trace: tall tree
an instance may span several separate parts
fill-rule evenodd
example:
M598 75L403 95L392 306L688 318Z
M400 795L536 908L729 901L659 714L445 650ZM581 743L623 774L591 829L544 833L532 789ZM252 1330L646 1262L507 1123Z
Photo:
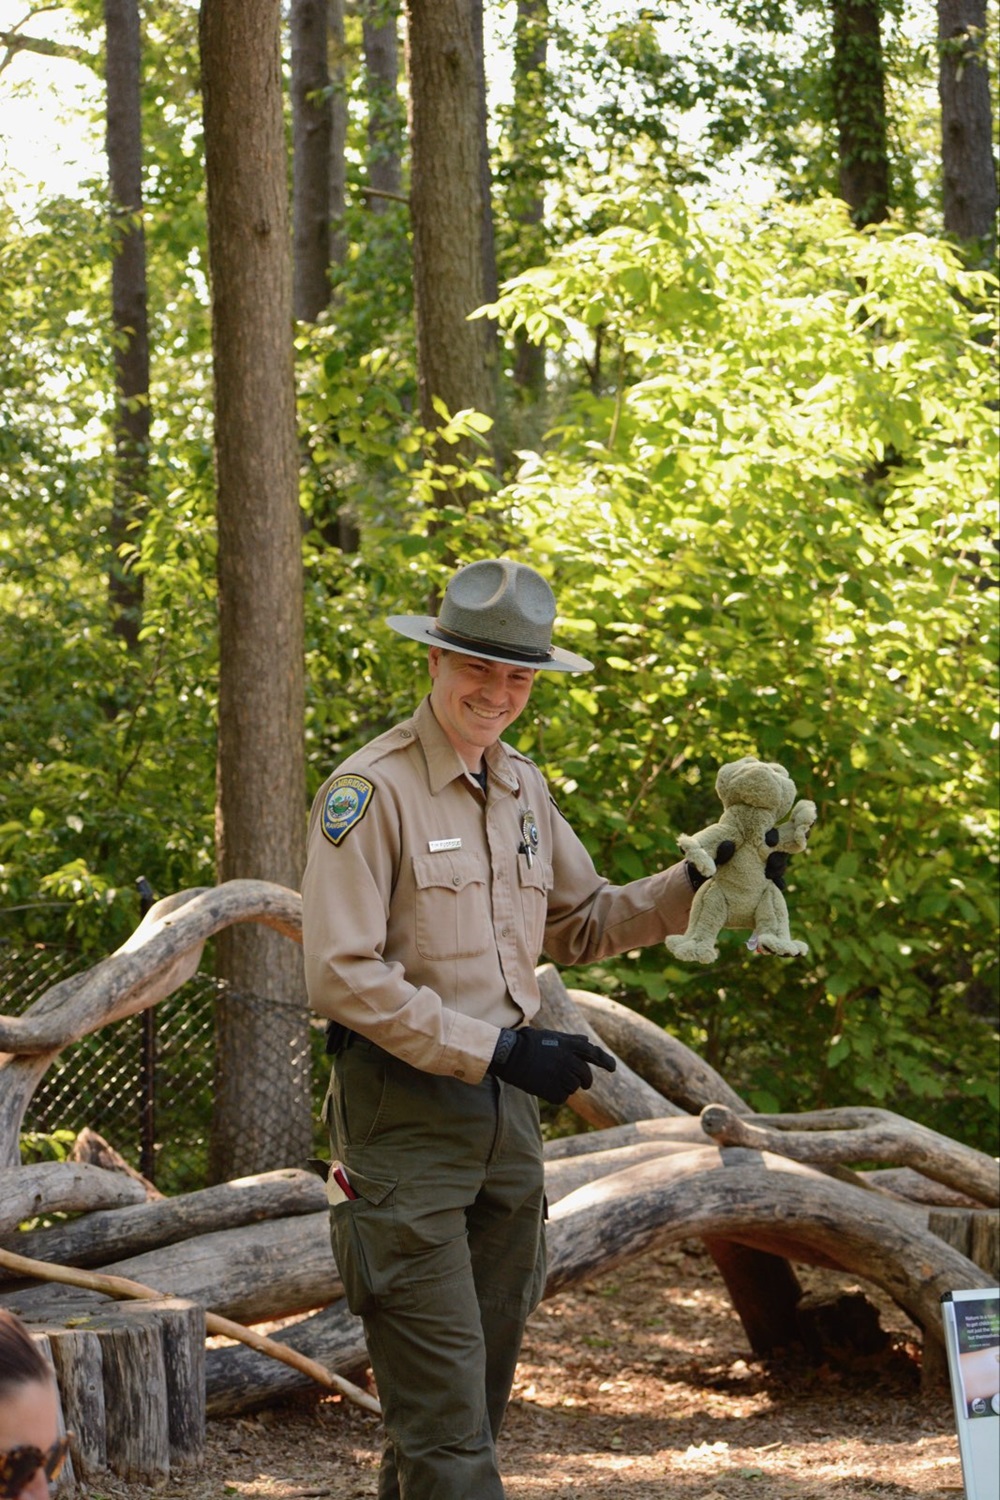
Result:
M484 192L481 141L481 38L477 44L475 0L408 0L411 178L411 207L420 418L429 428L439 424L433 398L441 399L451 413L471 406L491 416L495 407L493 333L484 320L469 321L469 315L486 300L484 273L484 219L492 211Z
M548 37L548 0L518 0L513 55L513 108L511 116L512 194L507 203L520 229L519 242L522 252L522 267L540 262L544 252L544 194L546 167L545 139L548 132L546 85ZM545 348L529 339L523 330L517 330L514 383L536 401L543 393L545 377Z
M348 121L347 92L347 52L345 30L345 0L327 0L327 34L328 68L331 91L331 127L329 169L329 208L331 225L330 256L332 264L342 265L347 255L347 237L344 226L346 210L346 152Z
M112 297L116 397L114 427L115 461L110 527L109 592L113 631L135 652L142 620L143 582L134 565L138 555L138 533L148 500L150 418L146 252L142 210L141 37L138 0L105 0L106 56L106 143L113 236Z
M833 48L830 75L838 137L840 194L850 207L855 224L859 227L886 219L889 207L889 180L884 61L881 34L882 0L830 0Z
M303 647L303 588L293 368L291 263L280 52L280 0L202 0L200 18L214 363L220 653L216 824L219 879L261 878L297 889L303 868L305 811ZM228 989L216 1008L217 1083L212 1148L212 1175L225 1178L301 1160L311 1142L308 1025L298 948L257 924L227 930L217 942L217 968Z
M369 209L376 214L384 212L390 200L402 193L402 160L404 116L399 97L399 45L398 40L399 0L364 0L362 11L362 27L368 103L367 158L368 185L373 191L369 199Z
M314 321L329 302L331 249L330 156L332 146L333 112L327 49L327 0L292 0L290 15L291 49L291 94L293 134L294 314L299 320Z
M944 221L946 232L965 242L980 242L988 259L995 244L998 191L992 144L992 118L986 52L986 0L938 0L939 84L940 99Z

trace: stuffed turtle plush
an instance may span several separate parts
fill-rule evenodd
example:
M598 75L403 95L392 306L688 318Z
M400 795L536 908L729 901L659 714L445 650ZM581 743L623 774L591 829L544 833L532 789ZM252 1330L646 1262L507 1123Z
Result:
M710 964L718 957L717 936L722 928L750 928L753 933L747 944L751 951L791 956L804 955L808 945L791 937L781 873L788 854L805 851L808 834L817 816L814 802L796 799L796 788L782 766L745 757L720 767L715 785L724 809L719 821L693 835L682 835L678 842L685 857L705 881L695 893L686 932L665 938L667 949L678 959Z

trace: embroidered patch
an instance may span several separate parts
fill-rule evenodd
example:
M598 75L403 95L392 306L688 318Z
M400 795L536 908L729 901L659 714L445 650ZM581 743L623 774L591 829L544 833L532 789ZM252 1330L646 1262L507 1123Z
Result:
M321 820L322 832L331 843L338 846L348 832L364 817L372 798L374 790L373 784L365 778L354 774L344 774L335 778L328 789L323 806Z

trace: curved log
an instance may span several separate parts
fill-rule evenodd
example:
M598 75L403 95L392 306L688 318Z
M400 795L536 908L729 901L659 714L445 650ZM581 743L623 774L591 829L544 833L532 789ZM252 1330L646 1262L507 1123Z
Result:
M691 1237L722 1238L800 1261L834 1266L878 1285L936 1342L942 1339L940 1299L945 1290L991 1286L989 1275L921 1226L912 1210L881 1195L871 1194L780 1156L753 1152L725 1170L725 1148L705 1147L669 1159L643 1164L575 1191L555 1205L549 1223L549 1295L584 1275L607 1270L653 1245Z
M61 1162L42 1162L23 1166L0 1168L0 1233L6 1233L22 1222L43 1213L68 1212L86 1212L91 1210L115 1208L146 1202L143 1186L126 1175L85 1163Z
M328 1210L200 1236L156 1251L104 1265L101 1273L161 1287L170 1294L198 1303L217 1314L249 1323L302 1313L323 1305L344 1294L330 1246ZM100 1297L97 1292L78 1292L69 1286L37 1287L4 1294L4 1305L34 1320L60 1321L68 1306L77 1311Z
M712 1144L702 1128L699 1116L684 1115L667 1118L644 1119L578 1135L554 1138L544 1143L544 1155L547 1162L613 1149L655 1140L670 1143L682 1142L695 1147Z
M689 1142L650 1139L608 1150L585 1153L545 1161L545 1193L550 1207L580 1187L643 1162L653 1161L692 1150Z
M5 1235L0 1242L4 1248L38 1260L79 1267L95 1267L123 1257L138 1255L203 1234L215 1233L271 1219L320 1212L327 1206L324 1184L314 1172L288 1167L169 1198L87 1213L84 1217L51 1227ZM2 1201L4 1174L0 1172L0 1197Z
M594 1084L589 1090L579 1090L566 1101L578 1115L589 1123L601 1128L639 1119L680 1115L685 1112L666 1099L620 1060L613 1074L594 1068ZM601 1039L571 1000L559 973L552 965L544 965L536 971L542 1003L532 1023L545 1028L586 1035L596 1044L601 1044Z
M976 1199L932 1181L922 1174L908 1167L892 1167L866 1171L859 1174L866 1182L879 1189L906 1201L945 1208L976 1208L981 1207Z
M690 1048L643 1016L609 998L577 989L568 989L567 994L596 1032L600 1041L659 1093L685 1111L695 1113L710 1102L729 1105L737 1114L750 1114L750 1108L713 1068Z
M130 938L118 950L85 973L55 985L20 1017L0 1016L0 1050L13 1054L41 1052L61 1047L111 1021L139 1012L171 993L196 972L204 943L224 927L256 920L301 943L301 897L297 892L266 881L233 880L216 887L183 891L154 904Z
M795 1160L821 1164L844 1164L853 1161L882 1161L892 1165L908 1166L990 1207L1000 1206L1000 1169L995 1159L891 1112L876 1109L850 1112L854 1124L835 1130L768 1128L776 1118L795 1121L795 1116L742 1118L723 1105L711 1104L701 1112L704 1131L722 1144L769 1151Z

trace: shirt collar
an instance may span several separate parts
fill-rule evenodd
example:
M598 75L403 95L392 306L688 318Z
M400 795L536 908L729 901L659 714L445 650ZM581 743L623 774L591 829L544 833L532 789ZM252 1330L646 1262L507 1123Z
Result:
M428 695L419 705L413 717L413 726L426 758L431 793L436 796L446 785L465 775L465 765L447 737L434 715ZM509 791L517 792L519 781L504 745L499 741L484 751L491 776Z

